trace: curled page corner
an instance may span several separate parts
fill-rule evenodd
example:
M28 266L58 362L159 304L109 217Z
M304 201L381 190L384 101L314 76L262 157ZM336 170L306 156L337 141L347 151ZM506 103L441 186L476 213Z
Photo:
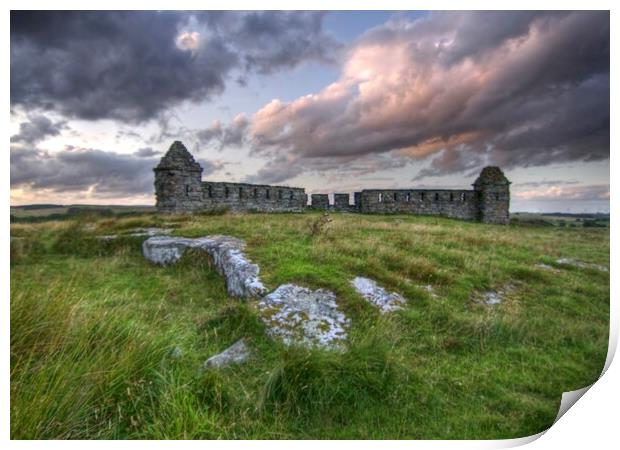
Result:
M560 406L556 417L552 425L548 428L538 433L532 435L519 438L509 439L497 441L488 441L493 443L493 448L513 448L522 446L530 443L540 438L576 403L593 385L595 383L577 390L565 392L562 395Z
M592 384L577 390L565 392L562 394L561 403L559 408L558 413L554 421L554 425L584 394L594 385Z

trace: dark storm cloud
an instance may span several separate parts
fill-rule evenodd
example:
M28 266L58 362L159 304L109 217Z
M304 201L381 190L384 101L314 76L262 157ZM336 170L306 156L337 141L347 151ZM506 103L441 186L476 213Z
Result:
M573 161L595 161L609 158L609 12L517 12L438 12L413 22L395 21L371 30L350 48L339 80L318 93L305 96L290 102L275 100L266 105L252 117L251 134L255 151L276 159L283 154L298 165L311 165L310 160L317 158L385 154L405 156L414 160L430 160L430 164L417 174L416 178L468 171L475 174L484 164L499 164L505 168L535 166Z
M10 142L29 144L33 145L43 140L48 137L60 135L61 131L69 128L66 123L66 121L58 121L54 122L44 115L36 115L29 117L28 122L23 122L19 125L20 130L18 134L11 136Z
M134 152L134 155L143 158L156 156L161 155L160 152L159 152L155 150L150 147L144 147L146 148L141 148Z
M251 183L277 183L289 180L301 174L311 174L316 176L325 177L330 181L340 181L344 178L349 179L354 179L380 171L398 169L405 167L411 161L407 158L380 154L376 155L366 155L361 157L353 156L314 158L308 159L291 157L287 158L275 158L269 161L254 174L246 177L245 181Z
M59 192L77 192L90 191L92 195L102 197L147 194L153 194L153 168L159 163L159 157L152 157L158 153L149 148L143 148L132 154L124 154L96 149L66 146L64 150L52 153L33 147L12 146L10 154L11 188L43 189ZM218 162L200 161L206 175L222 168L223 164Z
M242 56L245 67L248 71L256 71L263 74L268 74L283 68L291 68L305 60L316 60L326 62L333 62L333 49L338 46L333 40L322 32L322 22L324 13L308 12L253 12L242 15L223 13L212 17L209 23L222 35L232 40L237 48L243 49ZM228 33L231 28L234 33Z
M246 177L243 181L247 183L276 184L289 180L299 175L303 172L303 167L300 165L294 164L288 161L279 161L276 160L268 162L265 166L258 170L256 174Z
M11 19L11 104L29 109L39 108L53 110L66 116L90 120L107 118L138 122L154 118L167 109L185 100L202 101L222 92L228 79L234 71L245 74L249 71L268 73L284 68L293 67L307 59L328 60L334 43L321 31L322 13L255 12L251 13L220 12L204 13L141 11L137 12L53 11L12 11Z

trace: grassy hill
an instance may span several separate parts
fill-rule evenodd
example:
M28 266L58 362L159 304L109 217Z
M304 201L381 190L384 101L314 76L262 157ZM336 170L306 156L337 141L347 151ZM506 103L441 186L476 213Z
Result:
M334 214L329 230L310 232L319 213L200 216L162 216L153 214L124 218L80 217L59 222L11 225L11 438L229 438L344 438L481 439L522 437L549 428L557 413L562 393L593 383L602 371L607 351L609 320L609 273L592 268L557 264L560 257L609 267L609 229L487 225L431 217ZM129 229L148 226L173 227L175 235L194 237L210 234L226 234L246 239L248 256L261 267L261 277L270 290L289 282L335 291L340 309L351 319L347 352L287 347L267 337L253 302L228 299L223 279L212 270L204 254L187 255L177 265L165 268L150 265L141 255L142 238L126 235ZM409 300L405 310L383 315L355 292L348 281L358 275L370 277L389 290L401 293ZM200 371L202 362L245 336L254 355L248 364L221 370ZM480 300L486 291L506 292L501 304L489 305ZM104 241L95 236L119 233L119 239Z
M78 214L92 213L95 214L107 213L111 215L124 215L151 212L155 210L155 206L143 205L96 205L76 204L68 205L46 204L32 204L32 205L10 206L11 222L35 222L49 220L58 220L67 219Z

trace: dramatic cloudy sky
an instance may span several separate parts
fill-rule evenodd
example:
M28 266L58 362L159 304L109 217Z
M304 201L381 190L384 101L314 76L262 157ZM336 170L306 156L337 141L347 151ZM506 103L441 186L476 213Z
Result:
M609 211L610 103L610 25L608 12L135 12L11 12L11 203L113 203L154 204L152 168L174 140L182 140L204 167L204 179L270 183L305 187L308 192L352 192L361 188L422 187L468 188L484 165L500 165L512 183L512 211Z

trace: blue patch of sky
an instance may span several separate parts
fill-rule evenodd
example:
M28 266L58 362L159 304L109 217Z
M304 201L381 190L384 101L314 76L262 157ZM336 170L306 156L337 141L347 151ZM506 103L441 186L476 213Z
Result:
M414 20L429 13L425 11L401 11L367 10L365 11L329 11L326 16L323 23L326 30L334 35L339 41L348 42L355 39L365 32L374 27L381 25L391 19L406 18L410 20Z

